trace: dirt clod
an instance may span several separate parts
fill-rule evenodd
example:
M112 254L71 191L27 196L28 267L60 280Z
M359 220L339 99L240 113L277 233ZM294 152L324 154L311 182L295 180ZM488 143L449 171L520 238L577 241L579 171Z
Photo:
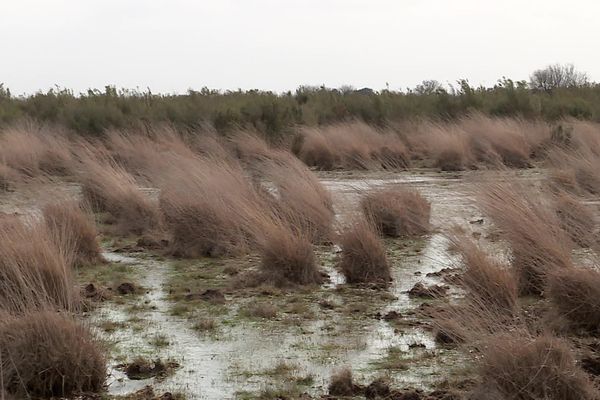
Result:
M365 390L365 397L368 399L387 398L391 393L389 385L381 379L377 379L367 386Z
M179 367L178 363L171 361L164 362L159 359L152 361L139 358L126 365L120 365L129 379L134 380L138 380L147 379L153 377L164 377L175 369Z
M403 315L400 313L396 311L393 310L383 315L382 319L386 321L395 321L403 318Z
M408 293L410 297L427 298L437 298L445 296L449 287L440 285L434 285L427 287L421 282L417 282L413 287Z
M191 293L186 296L186 300L190 301L195 300L204 300L212 304L224 304L226 300L224 294L220 290L216 289L208 289L201 293Z
M124 282L119 285L116 289L117 293L121 295L125 295L135 293L136 288L135 287L133 283L128 282Z

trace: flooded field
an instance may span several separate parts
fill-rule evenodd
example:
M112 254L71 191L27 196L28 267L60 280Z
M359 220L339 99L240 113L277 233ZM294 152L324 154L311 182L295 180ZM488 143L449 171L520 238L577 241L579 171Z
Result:
M429 390L458 387L473 376L473 360L460 350L436 345L432 319L427 316L427 308L461 297L461 291L447 279L454 268L461 268L459 260L449 249L447 235L458 230L473 238L496 257L503 258L506 250L495 238L494 229L475 204L476 189L484 182L502 180L509 176L528 185L537 186L545 175L544 170L531 169L511 172L474 171L461 173L441 173L428 170L398 173L362 172L320 173L319 180L333 196L337 227L343 226L347 216L356 212L361 193L380 187L408 187L419 190L431 203L432 233L418 239L386 239L386 251L392 263L393 282L387 290L346 285L344 277L335 267L340 248L335 244L317 247L319 266L329 277L321 286L283 289L262 285L250 288L244 285L242 272L257 269L261 258L253 254L235 258L172 259L157 252L141 250L132 239L103 236L102 247L108 264L78 270L79 283L102 301L93 301L83 317L105 344L109 362L108 393L112 396L126 396L150 386L158 393L169 392L190 399L237 399L318 396L326 394L331 374L345 367L351 368L357 382L365 384L383 376L395 387ZM1 196L2 212L36 215L47 189L34 192L6 193ZM417 284L449 286L447 293L442 299L427 299L411 296L407 293ZM52 185L57 194L79 197L78 185ZM134 375L128 367L134 363L142 365ZM155 198L155 191L145 190L147 196ZM110 288L107 295L97 291L102 288Z
M112 264L103 268L117 268L122 274L121 279L128 280L142 288L141 292L105 302L88 313L87 318L110 347L111 363L108 391L115 395L125 395L151 385L159 392L183 393L189 399L255 398L265 393L278 393L319 395L326 393L331 374L342 367L351 367L358 381L366 383L383 375L399 387L431 388L468 378L471 366L468 357L455 350L438 348L434 340L430 322L417 311L422 304L440 301L410 298L407 292L419 281L427 285L445 283L437 271L459 266L448 249L444 233L458 225L484 242L489 226L473 202L473 183L488 179L498 179L497 173L475 172L463 174L446 174L424 171L420 173L384 174L380 173L322 174L319 179L333 195L337 218L343 223L345 215L354 211L360 191L378 186L404 185L419 189L432 204L433 233L419 240L387 240L387 251L393 263L393 283L387 291L346 287L343 277L334 269L337 246L319 248L320 264L331 278L319 288L286 291L272 288L230 289L231 275L241 268L256 268L258 258L251 256L240 259L169 260L160 256L128 251L121 241L105 240L106 257ZM130 380L119 366L139 357L149 360L173 360L179 366L167 374L145 379ZM214 301L202 299L199 295L209 289L219 290L225 298ZM532 170L519 173L522 179L536 182L543 173ZM385 318L391 312L396 312L401 318ZM92 274L81 279L102 280ZM448 294L454 296L458 291L454 287Z

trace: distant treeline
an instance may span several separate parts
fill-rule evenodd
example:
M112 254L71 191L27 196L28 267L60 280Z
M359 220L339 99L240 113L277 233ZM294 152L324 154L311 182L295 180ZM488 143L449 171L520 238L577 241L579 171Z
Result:
M26 96L14 96L0 83L0 125L9 124L23 118L31 118L45 122L57 123L84 134L99 135L107 128L125 128L147 123L170 123L182 128L193 127L208 123L221 132L238 127L255 129L269 136L281 135L296 125L319 125L350 119L361 119L370 124L381 125L391 122L417 118L451 120L475 111L494 116L516 116L554 120L567 117L600 121L600 84L585 81L566 84L562 81L550 86L547 81L535 83L533 74L531 82L502 79L494 87L473 87L465 80L459 81L455 87L445 88L436 81L427 81L413 89L402 91L384 90L377 92L367 89L356 90L352 88L300 87L295 92L277 93L256 90L223 92L204 88L199 91L190 90L187 94L169 95L120 89L108 86L103 90L92 90L76 95L71 90L57 89Z

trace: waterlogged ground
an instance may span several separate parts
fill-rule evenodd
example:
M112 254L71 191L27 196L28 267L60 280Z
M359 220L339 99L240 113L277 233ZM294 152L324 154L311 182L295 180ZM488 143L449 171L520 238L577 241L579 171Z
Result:
M293 396L303 393L318 395L325 394L331 373L343 367L351 367L357 382L366 383L384 375L397 386L430 389L459 382L469 375L472 367L468 357L457 351L436 346L429 321L418 311L422 304L441 301L410 298L406 292L416 283L447 284L442 277L426 275L457 266L443 233L458 227L497 251L502 251L493 240L493 232L473 202L478 182L503 178L494 172L471 172L464 174L442 174L430 171L407 173L332 173L320 175L321 181L332 193L339 220L356 210L360 192L376 186L404 185L419 189L432 203L433 234L418 240L388 240L386 244L393 267L393 285L386 291L348 287L335 269L336 246L318 248L320 263L332 279L320 287L283 291L269 287L240 289L231 283L244 278L240 271L257 268L260 259L252 255L236 259L172 260L144 253L122 251L122 241L106 240L103 244L109 264L80 271L81 284L93 282L98 287L114 287L124 282L134 283L135 293L112 296L86 313L86 319L105 342L110 360L109 394L117 396L131 393L151 384L157 393L165 391L181 393L188 399L272 398L278 394ZM128 379L121 365L140 357L149 360L174 361L179 367L155 377L138 380ZM540 170L510 172L535 185L543 175ZM13 210L20 212L33 202L16 195ZM10 195L2 195L2 211L11 212ZM224 297L201 298L206 289L218 290ZM402 316L394 320L382 318L392 310ZM451 289L448 297L456 296L458 289Z

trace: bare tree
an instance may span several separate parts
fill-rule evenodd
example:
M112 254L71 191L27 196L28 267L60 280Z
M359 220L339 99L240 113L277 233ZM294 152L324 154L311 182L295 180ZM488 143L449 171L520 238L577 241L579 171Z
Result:
M414 90L417 94L425 95L437 93L440 91L444 91L443 87L438 81L434 80L426 80L419 84L417 85Z
M545 68L534 71L530 78L530 87L534 89L550 92L555 89L560 88L564 88L579 87L587 85L589 81L587 74L576 70L573 64L567 64L563 65L559 64L553 64L555 65L550 65Z

